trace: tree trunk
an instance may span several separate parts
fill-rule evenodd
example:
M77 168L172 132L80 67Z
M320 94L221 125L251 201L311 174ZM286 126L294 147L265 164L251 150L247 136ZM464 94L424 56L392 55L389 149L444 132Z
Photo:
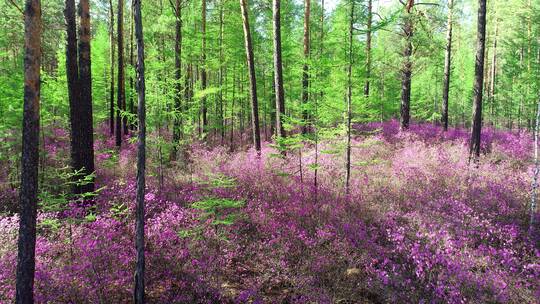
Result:
M303 45L304 64L303 67L302 92L303 111L303 122L302 133L307 135L308 131L308 110L307 110L309 99L309 94L308 90L309 86L309 66L308 62L310 55L310 0L304 0L304 22Z
M131 13L130 20L130 32L129 53L129 57L130 55L129 61L130 67L133 71L135 69L134 62L134 15L133 0L132 1L132 5L130 13ZM133 97L134 87L134 78L132 73L130 73L129 80L130 89L129 92L129 113L135 116L134 95ZM129 124L129 129L134 131L135 127L135 120L132 120Z
M201 61L201 83L203 92L206 89L207 85L206 59L206 0L202 0L202 6L201 10L202 20L202 28L201 26L202 33L202 40ZM206 134L207 130L208 123L207 116L207 111L206 98L204 93L201 102L203 103L201 104L202 108L202 114L203 134Z
M351 127L352 105L352 54L353 36L354 14L354 7L355 9L354 0L350 0L351 4L350 12L350 16L348 50L348 54L347 79L347 114L346 120L347 128L347 136L346 159L346 193L349 193L350 178L351 160Z
M372 18L373 14L372 9L372 0L368 0L368 13L366 39L366 78L364 88L364 96L368 99L370 92L370 88L371 68L371 56L372 34Z
M223 108L224 99L223 101L223 93L224 63L223 43L224 35L224 0L220 0L219 19L219 70L219 119L220 133L221 141L221 145L223 145L225 136L224 109Z
M173 141L172 158L174 161L177 157L178 146L181 136L181 95L182 91L181 82L181 62L182 40L182 9L181 0L176 0L175 9L176 20L175 29L176 33L175 46L175 81L176 79L175 88L175 103L173 135Z
M539 223L540 215L538 214L537 205L538 178L540 171L540 165L539 161L538 150L540 119L540 97L537 104L536 123L535 122L534 136L534 171L532 187L531 204L530 216L529 231L529 235L532 240L536 240L538 243L538 234L540 231Z
M145 177L146 155L146 126L145 119L146 115L145 100L145 77L143 29L141 11L141 0L134 0L134 9L135 31L137 50L137 78L138 106L138 118L139 122L138 135L137 167L136 222L136 249L137 253L135 277L134 300L135 304L145 304L145 282L144 277L145 273L144 236L145 198Z
M73 170L78 171L83 168L82 153L83 148L81 140L82 138L81 114L81 100L78 61L77 38L76 9L75 4L75 0L66 0L64 13L66 22L66 27L67 33L66 38L67 42L66 49L66 73L67 77L68 93L70 116L70 137L71 159L71 165ZM72 189L74 194L81 194L80 186L74 184ZM74 176L75 183L81 176Z
M497 54L498 32L498 22L496 19L495 24L495 32L492 49L492 53L493 51L492 58L491 67L489 76L490 82L489 81L488 99L490 107L491 107L490 112L492 121L495 114L495 87L497 76Z
M35 265L36 223L38 186L39 142L40 98L41 33L41 5L40 0L26 0L24 15L25 23L25 29L24 86L24 98L22 148L20 202L20 212L17 267L16 280L16 295L15 304L30 304L34 302L33 293Z
M471 136L470 149L470 155L478 158L480 155L481 129L482 125L482 108L483 86L484 66L486 23L486 0L479 0L478 16L477 48L475 67L475 77L473 91L474 95L473 102L473 124Z
M117 117L116 124L116 146L120 147L122 140L122 128L123 120L121 116L121 111L123 110L123 106L125 102L125 95L124 72L124 60L123 29L123 0L118 0L117 25L117 35L118 57L118 77L117 102L116 117Z
M448 9L447 35L446 38L447 42L446 46L445 59L444 71L443 90L443 99L442 122L444 131L448 131L449 94L450 83L451 73L451 62L452 40L452 36L453 0L449 0Z
M79 0L79 19L80 23L79 32L79 81L80 97L79 106L81 134L80 133L81 154L80 154L82 169L82 176L88 176L94 172L94 158L93 135L92 91L91 64L91 54L90 41L91 37L90 18L90 7L89 0ZM85 185L80 186L81 193L90 192L94 192L94 183L92 178L91 181Z
M249 73L250 88L251 106L251 115L253 138L254 145L256 150L260 153L261 148L260 135L259 123L258 106L257 96L256 81L255 66L252 42L251 37L249 22L249 16L247 4L247 0L240 0L240 4L242 16L243 24L246 55L247 62Z
M413 50L412 40L413 34L413 22L411 12L412 8L414 5L414 0L409 0L405 9L407 10L403 27L403 32L405 39L405 46L403 52L403 64L401 72L402 81L401 104L401 120L400 127L403 131L409 129L410 117L410 105L411 87L412 65L411 59Z
M273 56L274 62L275 91L276 99L276 133L278 137L285 137L286 135L283 125L283 120L285 113L284 91L283 82L282 60L281 41L280 11L280 0L273 0L273 16L274 52Z
M115 127L114 110L115 84L114 77L115 64L114 59L115 50L114 35L114 20L113 1L109 0L110 26L109 30L110 48L110 94L109 98L110 106L110 133L112 137L115 131Z

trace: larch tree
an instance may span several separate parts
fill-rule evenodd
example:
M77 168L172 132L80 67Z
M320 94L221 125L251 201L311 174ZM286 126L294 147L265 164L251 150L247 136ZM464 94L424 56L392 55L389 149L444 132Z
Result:
M410 117L411 83L412 71L412 64L413 44L412 42L414 27L412 11L414 6L414 0L408 0L403 7L405 9L402 28L405 43L402 54L403 59L401 71L401 93L400 126L401 131L409 129Z
M482 117L483 82L484 74L484 65L486 30L486 0L478 0L478 6L477 40L476 49L475 69L473 91L473 111L472 128L470 144L470 155L476 158L480 157L481 139Z
M285 137L286 133L283 127L283 121L285 114L284 88L283 81L282 55L281 36L281 23L280 0L273 0L273 41L274 51L273 55L274 67L275 97L276 103L276 131L277 137Z
M249 23L249 13L247 4L247 0L240 0L240 5L242 17L244 34L246 58L248 67L250 85L249 89L251 101L252 138L256 150L260 153L261 147L258 107L257 92L256 79L255 66L252 42L251 33Z
M81 148L80 153L80 167L76 165L75 170L81 170L81 177L87 177L94 173L94 155L93 122L92 99L91 51L90 44L91 37L90 16L90 5L89 0L80 0L78 9L80 26L79 27L78 54L79 52L79 82L78 87L80 95L79 105L80 135L80 144ZM90 178L89 181L77 186L80 193L93 192L94 188L93 178Z
M178 146L181 136L181 114L181 106L182 88L181 77L182 61L181 57L182 53L182 5L181 0L176 0L175 4L173 7L175 14L175 82L175 88L174 103L175 101L174 109L175 113L174 117L173 136L172 159L176 159L177 156Z
M201 11L201 28L202 36L201 59L201 65L200 69L201 69L200 73L202 90L206 90L207 86L207 81L206 58L206 29L207 25L206 23L207 9L207 5L206 0L202 0ZM203 96L201 100L202 121L203 129L203 133L206 134L208 125L206 97L206 93L203 91Z
M15 304L32 304L34 300L33 294L35 267L36 227L38 184L40 113L40 88L41 84L40 73L42 53L41 48L41 32L42 28L41 11L41 0L27 0L25 4L24 17L24 46L25 50L24 63L24 104L23 113L21 175L20 196L20 212L18 244L18 252L16 276L16 289Z
M109 0L109 25L110 55L110 81L109 104L109 119L110 135L113 136L115 131L115 121L114 114L115 116L114 108L115 86L114 76L115 66L115 61L114 63L115 55L114 28L114 17L113 0Z
M302 113L303 117L303 122L302 133L305 134L308 132L308 110L307 110L309 99L309 63L308 63L310 55L310 18L311 0L304 0L304 17L303 40L303 50L304 60L302 78L302 95L303 109Z
M448 130L449 92L450 88L451 68L452 37L453 15L453 10L454 0L449 0L448 5L448 9L446 42L445 57L444 70L443 89L442 96L443 100L442 119L442 123L444 131Z
M348 195L349 191L351 168L351 129L352 107L352 80L353 50L353 40L354 22L354 18L355 0L350 0L350 6L348 42L348 49L347 54L348 58L347 67L347 83L346 112L347 110L346 117L347 140L346 149L346 192Z
M134 10L135 32L137 51L137 63L136 67L137 75L137 83L136 87L138 95L138 121L137 156L137 177L136 210L136 264L134 294L134 304L145 304L145 256L144 252L145 242L145 192L146 152L146 116L145 93L145 73L143 29L141 11L141 0L134 0Z
M365 69L366 71L364 89L364 95L367 99L370 94L370 83L372 64L371 60L372 54L372 29L373 9L372 0L368 0L367 9L367 23L366 38L365 57L366 55L365 64Z
M124 110L125 98L125 92L124 69L124 45L123 40L124 36L123 29L123 14L124 0L118 0L117 17L117 36L118 58L118 72L117 70L118 77L117 92L116 125L116 146L120 147L122 142L122 138L124 119L121 112Z

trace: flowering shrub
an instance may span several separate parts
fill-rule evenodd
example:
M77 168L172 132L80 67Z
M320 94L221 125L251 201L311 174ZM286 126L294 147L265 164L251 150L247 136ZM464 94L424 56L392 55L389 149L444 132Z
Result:
M432 303L537 303L540 295L540 253L527 238L527 224L532 145L530 135L485 129L483 148L485 154L476 166L469 165L467 147L468 131L455 128L445 133L430 124L414 124L409 132L400 132L396 121L355 126L356 133L352 143L352 176L350 194L344 192L344 161L339 139L324 141L318 148L318 188L314 187L314 148L307 145L282 157L266 143L259 155L252 150L229 153L227 148L206 149L202 144L194 144L187 153L186 168L167 168L161 190L158 176L150 175L146 197L147 217L146 221L147 291L149 301L155 303ZM36 301L42 303L117 303L129 301L135 260L134 239L135 188L134 145L126 145L118 154L109 140L98 140L95 155L107 166L97 166L98 186L106 186L96 199L96 217L88 218L73 205L74 212L40 213L37 246ZM0 302L10 302L14 295L17 216L0 216Z

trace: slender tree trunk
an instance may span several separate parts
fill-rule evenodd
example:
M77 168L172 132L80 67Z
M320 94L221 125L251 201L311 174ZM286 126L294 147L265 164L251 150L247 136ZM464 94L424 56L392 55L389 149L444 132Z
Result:
M224 0L220 0L219 17L219 76L219 122L220 130L221 144L223 145L225 134L224 112L223 105L224 102L223 97L223 93L224 63L223 43L224 37Z
M414 5L414 0L409 0L405 9L407 10L403 27L403 32L405 39L405 47L403 51L403 64L401 72L402 83L401 98L401 120L400 127L403 131L409 129L410 117L410 107L411 87L412 65L412 60L411 60L413 49L412 40L414 27L411 12Z
M232 95L231 114L231 118L230 137L230 151L233 152L234 150L234 113L235 103L236 95L235 97L236 81L236 69L237 68L233 67L233 80Z
M249 73L250 88L251 104L252 136L254 144L256 150L260 153L261 148L260 135L259 123L258 106L257 96L256 81L255 66L252 42L251 37L249 22L249 16L247 4L247 0L240 0L240 4L242 16L243 24L246 55L247 62Z
M132 72L135 68L134 63L134 8L133 4L134 0L131 0L131 6L130 14L131 12L130 21L130 32L129 53L129 57L130 55L129 62ZM129 80L130 89L129 92L129 110L130 114L135 115L134 96L134 77L132 73L130 73ZM134 131L135 127L135 122L134 120L129 123L129 129Z
M371 67L371 62L372 28L372 18L373 14L372 9L372 0L368 0L368 13L366 39L366 51L365 49L366 55L366 78L364 88L364 95L367 99L370 93L370 89Z
M79 67L80 115L79 119L81 128L80 140L82 149L81 152L82 176L87 176L94 173L94 158L93 135L92 91L91 62L91 54L90 41L91 37L90 18L90 7L89 0L79 0L79 18L80 22L79 33ZM92 178L89 183L80 187L81 193L90 192L94 192L94 183Z
M121 116L121 111L123 110L123 106L125 102L124 71L124 60L123 29L123 0L118 0L117 25L117 35L118 57L118 87L117 94L116 125L116 146L120 147L122 142L122 126L123 120Z
M182 40L182 9L181 0L176 0L175 7L176 22L175 27L176 34L175 45L175 81L176 79L175 88L175 113L174 117L173 138L172 160L177 158L178 145L181 138L181 117L182 113L181 108L181 96L182 92L181 81L181 69L182 61L181 63Z
M540 116L540 97L537 103L537 109L535 126L534 135L534 165L535 163L534 171L532 187L531 204L530 216L529 231L529 235L532 240L538 241L538 234L540 231L539 223L540 215L538 214L537 205L538 178L540 171L540 167L538 151L539 138Z
M449 0L448 9L447 33L446 40L447 40L445 56L444 74L443 87L443 91L442 95L443 97L443 101L442 122L444 131L448 131L448 123L449 101L449 95L451 72L451 60L452 42L453 4L453 0Z
M33 295L35 264L36 224L37 205L39 153L40 87L41 43L41 0L26 0L25 5L24 17L25 27L25 35L24 44L25 48L24 67L24 96L22 148L20 198L20 212L16 282L16 295L15 304L31 304L35 301Z
M109 29L110 49L110 94L109 98L110 106L110 133L112 137L115 131L115 127L114 108L115 86L114 76L115 64L114 60L115 54L114 29L114 20L113 1L109 0L109 10L110 16L109 25L110 25Z
M143 29L141 11L141 0L134 0L134 9L135 31L137 50L137 78L138 106L138 117L139 121L138 136L137 168L136 223L136 249L137 253L134 294L134 302L137 304L145 304L145 282L144 278L145 272L145 257L144 253L145 241L144 223L145 211L145 178L146 156L146 124L145 119L146 115L145 100L145 74Z
M349 193L350 178L351 164L351 127L352 105L352 54L353 36L354 14L354 10L355 6L354 0L350 0L351 4L350 11L350 16L348 50L348 54L347 79L347 118L346 116L347 124L347 136L346 159L346 193Z
M497 76L497 54L498 32L498 19L495 22L495 33L493 41L492 52L493 52L492 57L491 67L489 77L490 80L489 85L488 96L489 104L491 108L490 111L492 121L495 114L495 88Z
M285 113L284 91L283 82L282 57L281 44L281 33L280 0L273 0L273 33L274 37L273 41L274 47L274 68L275 84L276 106L276 134L280 137L285 137L286 133L283 127L283 120Z
M202 0L201 14L202 16L202 28L201 26L202 34L202 40L201 61L201 83L203 92L206 89L207 85L206 59L206 4L206 0ZM206 134L207 130L208 123L207 116L207 112L206 97L203 97L201 101L202 103L202 115L203 133Z
M308 110L307 110L309 99L309 65L308 63L310 55L310 10L311 0L304 0L304 22L303 45L304 64L303 67L302 92L303 111L303 122L302 133L307 135L308 131L308 115Z
M475 65L475 78L473 90L474 94L473 103L473 123L470 146L470 155L478 158L480 155L481 129L482 125L482 108L484 65L486 26L486 0L479 0L478 17L477 49Z

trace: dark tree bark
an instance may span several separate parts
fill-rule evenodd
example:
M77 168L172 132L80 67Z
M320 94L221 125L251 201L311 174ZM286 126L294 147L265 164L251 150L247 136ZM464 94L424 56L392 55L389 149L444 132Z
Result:
M182 63L181 59L182 43L182 9L181 0L176 0L175 7L176 22L175 27L175 33L176 37L175 42L175 81L176 79L175 88L175 111L173 133L173 143L172 158L173 160L177 158L177 154L178 146L181 136L181 96L182 92L181 77L181 67Z
M477 34L477 39L475 69L475 77L473 91L474 95L473 100L473 117L470 147L470 155L478 158L480 155L481 131L482 123L482 107L483 87L484 65L486 26L486 0L479 0Z
M34 302L33 294L35 266L36 223L38 184L39 146L40 94L41 37L41 0L26 0L24 15L25 24L24 97L22 148L21 177L20 202L20 213L16 283L16 295L15 304L30 304Z
M219 89L220 87L219 94L219 123L220 129L221 143L223 146L225 135L224 110L223 106L224 102L223 97L223 89L224 67L224 54L223 50L224 30L224 0L220 0L219 17Z
M281 44L281 39L280 0L273 0L273 36L274 52L273 56L274 64L275 89L276 105L276 133L278 137L285 137L286 135L283 125L283 120L285 113L284 91L283 82L282 57Z
M206 4L206 0L202 0L201 14L202 18L201 30L202 32L202 39L201 62L201 80L202 90L205 90L207 86L206 58L206 8L207 10ZM203 133L206 134L207 130L208 123L207 116L207 112L206 97L203 97L201 101L202 103L202 115Z
M137 304L145 304L145 282L144 278L145 272L145 257L144 252L145 240L144 223L145 211L145 178L146 156L146 126L145 119L146 115L145 100L145 74L143 29L141 11L141 0L134 0L134 9L135 31L137 50L137 78L138 106L138 118L139 122L138 135L137 169L136 220L136 249L137 253L134 294L134 302Z
M122 142L122 138L124 119L122 118L121 111L124 110L125 98L124 68L124 59L123 26L123 0L118 0L117 25L117 35L118 57L118 85L117 94L116 125L116 146L120 147Z
M134 62L134 13L133 0L132 1L132 6L130 12L131 13L130 20L130 31L129 54L129 61L130 67L133 71L135 69ZM130 74L129 79L130 90L129 99L129 110L130 114L135 115L134 96L133 91L134 93L134 79L133 74ZM130 130L135 130L135 121L131 121L128 125Z
M110 104L110 133L113 137L115 129L114 106L115 88L114 73L115 67L114 56L115 52L114 33L114 20L113 1L109 0L110 26L109 28L110 50L110 94L109 98Z
M405 7L406 11L404 21L403 30L403 34L405 38L405 46L403 52L403 64L401 72L402 83L401 102L401 118L400 127L403 131L409 128L410 118L410 105L411 87L412 67L412 63L411 59L413 50L412 40L414 27L411 12L414 5L414 0L409 0Z
M66 38L67 42L66 49L66 73L67 77L68 93L70 116L70 137L71 159L71 165L74 170L79 170L83 168L82 158L82 145L81 141L82 135L82 129L80 117L82 116L80 103L81 101L78 61L77 38L76 9L75 4L75 0L66 0L64 13L65 17L67 34ZM72 190L76 194L80 193L81 189L75 185ZM79 177L75 177L75 181L78 180Z
M349 32L348 51L347 82L347 115L346 119L347 127L347 136L346 159L346 193L349 193L350 176L351 164L351 128L352 106L352 61L353 57L352 54L354 22L354 11L355 5L354 0L350 0L351 5L350 10Z
M372 0L368 0L368 13L366 39L366 78L364 86L364 95L367 99L370 93L370 88L371 68L371 59L372 37L372 18L373 14L372 9Z
M304 64L303 67L302 90L303 114L303 122L302 133L307 135L308 131L308 123L309 115L307 110L309 99L309 94L308 90L309 86L309 67L308 62L310 54L310 6L311 0L304 0L304 22L303 45Z
M250 90L251 103L252 133L254 145L256 150L260 152L261 148L260 135L259 122L258 107L257 94L256 81L255 66L252 42L251 37L249 22L249 17L247 4L247 0L240 0L240 4L242 16L244 33L245 47L247 63L249 72Z
M79 30L79 84L80 95L79 108L80 118L79 116L81 130L80 139L81 152L80 150L81 168L75 167L74 170L82 169L82 176L88 176L94 172L93 124L92 101L91 53L90 42L91 38L90 15L90 7L89 0L79 0L79 19L80 23ZM94 184L93 179L89 183L80 186L80 193L94 192Z
M448 131L449 93L451 73L451 60L452 42L453 4L453 0L449 0L448 7L447 35L446 38L447 41L445 55L444 75L443 86L443 91L442 95L443 99L442 122L443 127L444 131Z

